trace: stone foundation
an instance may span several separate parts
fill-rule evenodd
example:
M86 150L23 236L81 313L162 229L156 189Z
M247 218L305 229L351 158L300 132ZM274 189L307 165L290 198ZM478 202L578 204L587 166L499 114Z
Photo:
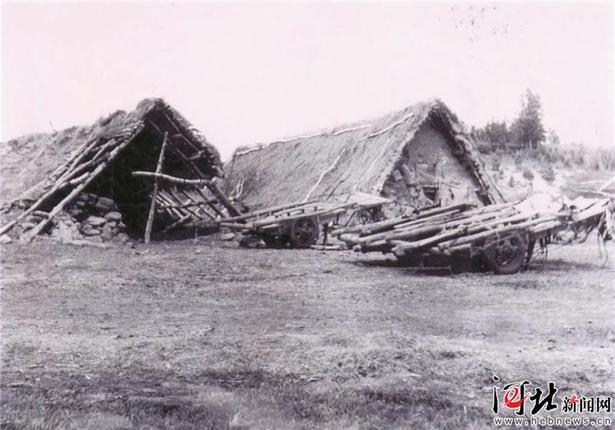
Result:
M125 243L130 239L125 232L126 227L122 220L122 216L118 207L112 199L101 197L91 193L82 193L73 202L51 220L49 233L51 237L63 242L68 242L76 240L86 240L94 242L114 242ZM44 215L34 211L20 226L23 232L32 228L42 220Z

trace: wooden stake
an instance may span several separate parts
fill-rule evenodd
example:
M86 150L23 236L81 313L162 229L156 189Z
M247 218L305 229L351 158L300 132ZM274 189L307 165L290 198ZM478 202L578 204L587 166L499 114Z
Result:
M152 194L151 203L145 230L144 241L145 244L149 244L150 240L152 227L155 214L156 200L158 194L159 184L159 179L155 175L154 184L154 188ZM155 173L156 175L161 174L162 170L163 163L165 155L165 151L168 139L168 134L169 133L165 132L161 147L160 153Z

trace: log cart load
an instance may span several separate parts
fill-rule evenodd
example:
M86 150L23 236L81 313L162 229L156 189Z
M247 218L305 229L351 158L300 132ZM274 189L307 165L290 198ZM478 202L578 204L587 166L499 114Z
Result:
M369 222L379 219L381 212L381 206L390 200L360 193L356 193L342 200L328 201L314 200L272 207L225 219L220 222L219 226L249 236L255 236L261 239L267 246L277 248L288 246L295 248L308 248L315 245L323 232L323 245L327 240L328 232L331 226L338 226L341 219L346 218L346 225L353 220L360 222Z
M426 266L447 265L453 269L467 269L476 264L484 264L496 274L510 274L518 272L528 264L532 257L537 243L543 250L551 243L566 243L585 240L592 230L597 229L600 238L607 240L612 237L614 205L611 199L584 199L566 204L552 202L548 205L539 197L511 203L474 207L467 203L415 212L411 215L374 223L335 230L333 234L356 251L365 253L370 252L392 253L403 263Z

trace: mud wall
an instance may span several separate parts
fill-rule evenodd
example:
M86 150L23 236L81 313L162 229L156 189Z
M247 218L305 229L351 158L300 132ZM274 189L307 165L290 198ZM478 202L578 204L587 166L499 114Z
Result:
M428 207L440 202L443 206L463 202L481 204L476 192L477 186L463 166L453 153L445 138L428 120L419 129L412 140L405 147L401 157L391 175L387 180L383 189L383 195L396 201L390 215L402 214L415 208Z

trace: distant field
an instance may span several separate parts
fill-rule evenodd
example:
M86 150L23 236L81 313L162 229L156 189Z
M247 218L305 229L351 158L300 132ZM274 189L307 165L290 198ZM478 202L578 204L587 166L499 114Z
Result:
M235 249L212 243L195 245L190 242L104 250L64 246L43 242L31 247L13 246L2 248L2 342L0 418L2 428L73 429L179 428L184 429L367 429L371 428L428 429L491 428L491 376L510 380L555 381L562 390L615 395L615 292L613 262L600 269L597 249L595 242L554 250L550 261L536 263L526 272L511 276L472 274L439 277L415 274L409 269L393 265L381 256L367 257L349 252Z

